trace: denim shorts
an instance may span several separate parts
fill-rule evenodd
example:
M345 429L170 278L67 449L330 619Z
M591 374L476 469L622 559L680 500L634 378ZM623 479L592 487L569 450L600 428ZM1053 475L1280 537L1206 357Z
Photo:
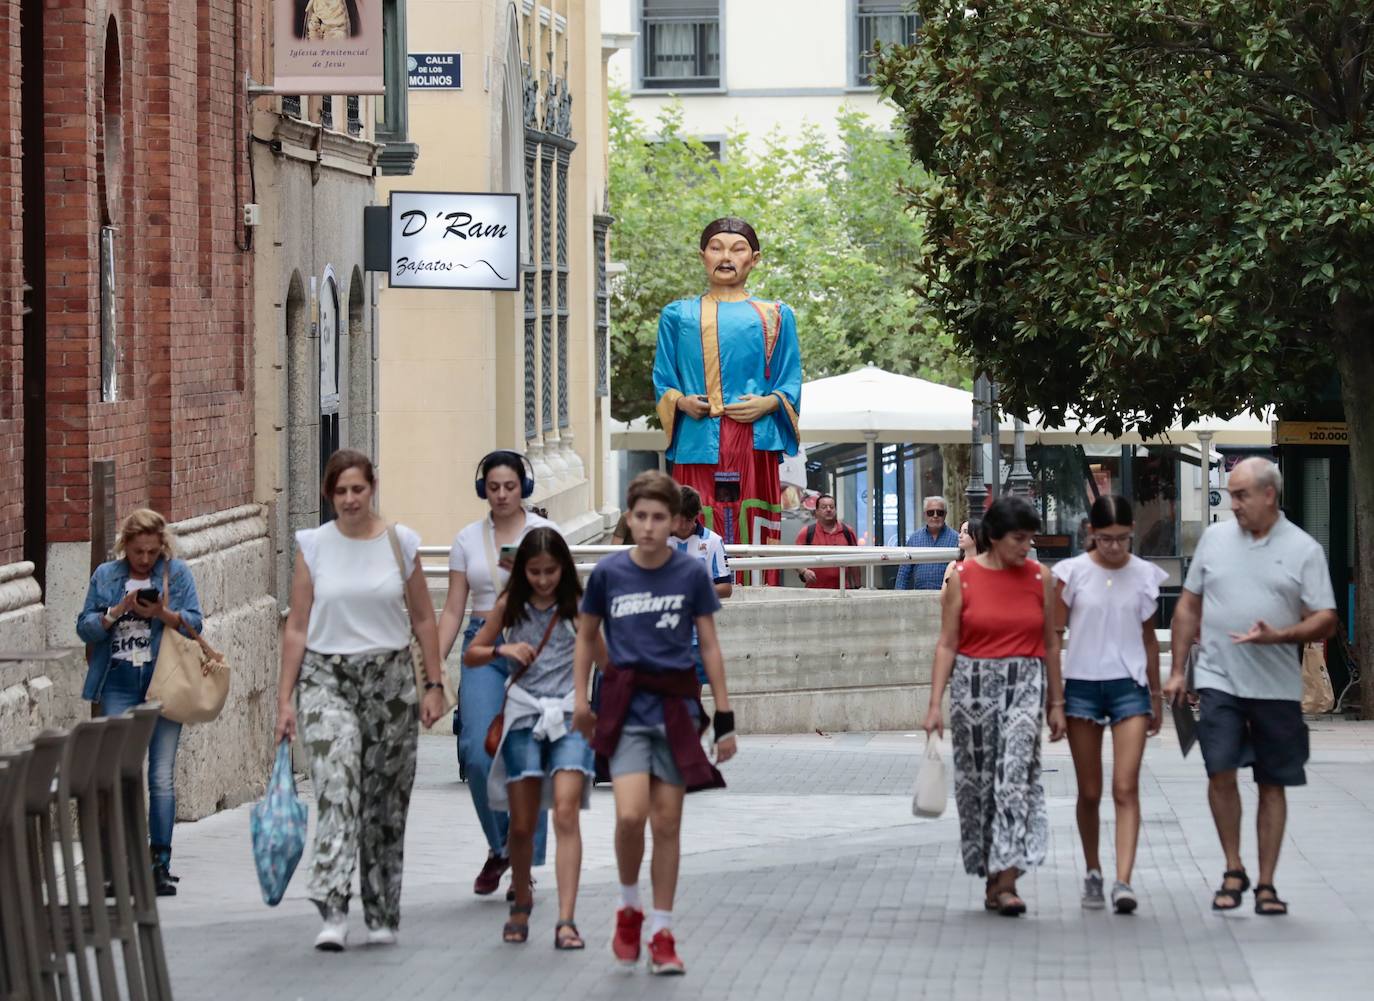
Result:
M1139 684L1131 677L1101 681L1066 679L1064 683L1065 713L1068 717L1086 719L1105 726L1114 725L1130 717L1152 714L1150 691L1147 687Z
M613 779L624 775L645 773L671 785L684 786L685 782L678 767L669 744L664 726L645 726L625 725L622 731L614 752L609 761L609 770Z
M583 734L571 729L571 717L567 717L568 732L555 741L534 738L532 727L513 729L506 734L502 752L507 771L507 782L511 783L530 778L542 778L563 770L579 771L589 776L594 775L594 755Z

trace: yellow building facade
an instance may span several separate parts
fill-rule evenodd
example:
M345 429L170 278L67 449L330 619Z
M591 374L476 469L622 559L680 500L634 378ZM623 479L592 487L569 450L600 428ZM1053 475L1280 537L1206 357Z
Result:
M609 383L606 245L606 61L600 28L600 0L408 0L408 53L462 53L462 89L410 89L409 134L420 150L413 176L378 179L378 201L385 204L391 191L514 192L521 196L522 272L519 292L393 289L380 279L378 425L381 501L387 516L414 527L427 545L448 544L458 529L486 512L473 487L480 457L499 447L526 452L535 468L536 490L531 503L544 508L572 542L597 539L618 514L615 498L607 496Z

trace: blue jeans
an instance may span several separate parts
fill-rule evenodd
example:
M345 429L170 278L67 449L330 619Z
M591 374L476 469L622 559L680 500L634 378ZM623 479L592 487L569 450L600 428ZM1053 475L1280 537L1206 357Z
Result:
M182 725L159 716L148 749L148 785L150 842L155 863L166 864L170 859L173 830L176 814L174 781L176 756ZM144 702L154 669L154 663L137 666L125 661L113 660L106 678L99 707L102 716L117 716Z
M459 758L466 770L469 789L478 818L492 853L505 857L510 815L503 811L493 811L489 805L487 787L492 758L485 751L485 738L490 723L501 710L508 673L507 662L501 657L482 667L463 667L458 710L461 732L457 740ZM541 811L536 823L533 865L544 865L547 837L547 811ZM462 648L465 652L485 621L479 618L471 618L464 634Z

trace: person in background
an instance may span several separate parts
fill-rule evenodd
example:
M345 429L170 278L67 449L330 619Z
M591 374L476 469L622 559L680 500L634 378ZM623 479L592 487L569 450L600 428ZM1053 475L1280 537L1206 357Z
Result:
M943 497L937 495L924 499L924 525L909 536L905 544L907 548L954 548L960 545L960 534L955 533L947 523L948 505ZM918 564L906 563L899 568L894 590L940 590L945 577L949 563L926 563Z
M631 537L628 522L628 512L623 512L612 533L609 545L633 545L633 540Z
M816 520L801 531L796 538L795 544L799 546L858 546L857 536L851 527L839 520L837 513L837 503L834 495L820 494L816 502ZM836 566L805 568L798 573L807 588L821 588L836 589L840 587L841 568ZM862 573L859 567L845 568L847 587L855 588L862 586Z
M1159 646L1154 627L1160 586L1168 575L1157 566L1130 553L1134 522L1131 504L1122 496L1102 495L1089 510L1094 544L1090 551L1056 564L1058 629L1069 628L1070 640L1063 667L1068 739L1077 778L1077 821L1086 864L1082 906L1102 910L1106 904L1099 848L1099 809L1103 786L1102 748L1104 728L1111 727L1113 755L1112 795L1115 804L1116 877L1111 893L1112 908L1121 915L1134 912L1138 903L1131 881L1141 820L1138 778L1148 736L1158 733L1162 720Z
M1265 916L1286 916L1289 905L1278 896L1274 880L1287 817L1286 787L1304 785L1310 738L1302 716L1301 644L1329 639L1339 626L1330 574L1321 544L1288 520L1279 507L1283 479L1276 464L1259 456L1238 462L1227 481L1234 519L1209 526L1200 539L1172 618L1172 672L1163 694L1171 703L1187 696L1187 654L1201 635L1193 685L1201 698L1197 734L1208 776L1208 799L1227 867L1211 904L1215 911L1237 910L1250 883L1240 855L1242 807L1236 772L1251 765L1259 796L1256 820L1260 879L1255 888L1255 913Z
M960 527L958 537L959 553L955 561L947 565L944 574L941 587L943 588L954 574L958 564L977 554L977 544L975 538L970 534L968 522L964 521Z
M979 554L956 564L956 578L941 593L941 629L934 660L930 701L924 725L927 734L944 732L942 699L949 686L951 737L963 860L966 872L985 878L985 908L1011 918L1025 913L1027 906L1016 890L1020 874L1044 862L1050 835L1041 775L1041 728L1048 715L1051 740L1063 739L1066 727L1059 658L1059 637L1053 614L1053 575L1026 556L1041 521L1032 506L1017 497L1004 497L990 505L979 527Z
M156 511L138 508L122 521L114 547L116 558L97 567L90 580L83 608L77 619L77 635L89 645L88 668L81 698L96 703L96 716L117 716L144 702L155 668L164 629L169 626L189 635L202 629L202 616L194 580L188 564L174 558L174 539L164 517ZM176 806L174 778L176 757L182 725L160 715L148 748L149 845L157 896L175 896L177 879L169 871Z
M523 454L507 450L489 452L478 464L475 486L477 496L488 504L489 515L464 527L457 535L450 550L448 594L439 621L439 645L446 660L461 631L464 652L493 612L498 596L508 582L516 548L532 529L556 525L524 507L523 502L534 492L534 479ZM488 845L488 856L472 887L476 895L494 894L510 864L507 845L509 813L491 810L488 799L488 781L492 760L485 750L486 732L501 708L511 664L498 656L482 666L464 666L454 722L459 760L467 777L474 808ZM536 831L534 866L544 864L548 815L541 812ZM465 631L461 624L470 598L471 610Z
M276 741L295 739L298 721L292 697L299 681L299 727L308 755L317 811L308 892L324 920L314 946L323 951L342 951L347 945L347 915L355 866L361 861L360 885L369 945L394 945L399 925L406 821L416 765L417 722L429 727L444 711L444 694L433 608L418 556L419 535L402 524L390 528L375 510L376 476L372 461L360 452L340 449L329 458L324 469L323 494L338 518L296 533L297 550L282 648L277 705ZM411 649L411 634L419 639L426 673L423 696L418 695Z
M732 595L733 579L722 538L699 522L702 509L700 496L694 488L684 485L681 489L682 504L680 512L674 518L668 542L671 547L696 559L705 566L714 586L718 598L725 599ZM694 629L692 643L698 679L704 686L710 684L700 654L698 637Z

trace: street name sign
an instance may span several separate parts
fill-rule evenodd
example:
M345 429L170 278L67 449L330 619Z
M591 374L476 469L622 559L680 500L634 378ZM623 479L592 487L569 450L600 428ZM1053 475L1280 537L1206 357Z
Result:
M408 89L462 89L462 53L410 53L407 58Z

